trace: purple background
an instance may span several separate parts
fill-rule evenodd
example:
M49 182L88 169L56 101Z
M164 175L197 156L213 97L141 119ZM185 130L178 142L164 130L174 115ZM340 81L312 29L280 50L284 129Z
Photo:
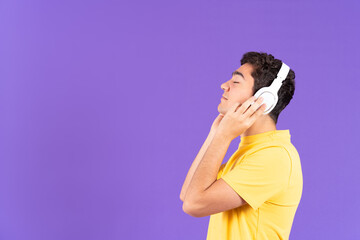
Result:
M219 85L229 79L232 71L239 67L242 55L248 51L265 51L284 61L296 72L296 88L293 100L280 115L277 129L289 129L293 142L301 157L304 181L303 195L295 217L290 239L360 239L359 214L360 182L358 156L358 142L360 116L356 98L360 86L358 74L360 64L359 1L139 1L30 1L0 0L0 240L125 239L205 239L209 217L195 218L183 213L179 195L187 171L206 137L213 121L217 115L217 106L223 93ZM239 144L240 137L232 142L224 161L228 160Z

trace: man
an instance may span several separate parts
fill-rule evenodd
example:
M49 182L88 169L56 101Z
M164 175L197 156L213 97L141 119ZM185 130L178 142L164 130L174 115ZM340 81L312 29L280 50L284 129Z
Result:
M288 239L295 214L301 198L303 186L303 179L300 159L297 151L291 142L289 130L277 130L276 125L279 114L289 103L293 96L295 88L295 74L293 70L289 71L278 92L278 102L272 111L268 114L263 114L266 107L259 98L251 97L262 87L270 86L280 69L282 61L276 59L270 54L254 52L249 52L244 54L241 60L241 66L232 74L232 78L220 86L225 91L218 107L219 114L214 121L207 137L189 170L181 191L180 198L183 202L183 211L191 216L198 217L210 216L208 229L207 240L239 239L243 240L258 239ZM226 163L221 164L224 157L232 140L239 136L241 141L237 150Z

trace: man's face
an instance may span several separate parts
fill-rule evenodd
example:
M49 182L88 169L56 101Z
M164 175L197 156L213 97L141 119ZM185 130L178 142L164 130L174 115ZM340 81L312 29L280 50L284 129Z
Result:
M253 71L253 66L247 63L245 63L239 68L234 72L230 80L221 84L221 88L225 91L222 95L227 99L222 98L220 103L218 106L218 112L225 115L229 108L237 102L243 103L254 94L252 89L254 84L254 80L250 73ZM243 76L236 74L235 72L240 72Z

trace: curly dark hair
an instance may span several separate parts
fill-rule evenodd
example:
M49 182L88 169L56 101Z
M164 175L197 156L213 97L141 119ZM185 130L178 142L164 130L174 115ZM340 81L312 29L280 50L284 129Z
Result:
M247 63L251 64L255 68L251 74L254 79L253 96L260 88L270 86L274 79L276 78L277 74L281 67L282 61L278 59L275 59L273 55L261 52L248 52L243 55L241 61L241 65ZM286 78L282 83L282 85L278 92L278 101L276 105L273 109L268 115L274 120L275 124L277 124L278 117L281 111L288 105L290 101L293 97L295 89L295 74L291 68Z

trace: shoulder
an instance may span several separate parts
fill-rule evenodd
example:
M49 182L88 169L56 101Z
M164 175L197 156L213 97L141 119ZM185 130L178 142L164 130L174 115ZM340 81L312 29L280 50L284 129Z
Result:
M274 154L280 156L286 157L290 157L289 152L289 150L284 145L274 143L276 144L263 144L255 147L248 150L246 154L248 156L252 156L269 154L273 155Z
M291 164L291 158L288 150L284 146L280 145L262 145L264 146L260 146L255 149L253 149L247 153L244 159L246 161L257 162L257 163L269 166L280 166L284 168L290 168Z

